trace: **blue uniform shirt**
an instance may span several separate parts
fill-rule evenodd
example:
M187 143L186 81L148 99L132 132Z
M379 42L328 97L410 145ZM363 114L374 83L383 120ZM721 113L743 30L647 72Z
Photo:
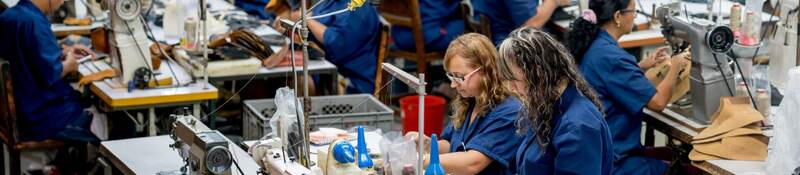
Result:
M274 14L267 13L265 10L265 6L271 1L269 0L238 0L234 2L235 6L240 8L246 12L247 13L256 16L260 19L274 19Z
M663 162L633 155L640 151L643 147L640 141L641 127L643 119L643 114L642 110L655 94L656 90L650 81L646 79L635 58L620 48L618 42L611 37L605 30L599 29L599 34L585 54L579 68L586 79L593 87L598 94L604 106L607 122L613 135L615 168L613 174L662 174L666 167Z
M516 132L515 121L522 107L521 101L513 97L509 97L496 106L484 116L478 116L471 123L467 117L462 127L455 129L450 122L441 135L441 139L450 141L450 152L464 151L469 150L475 150L482 153L493 160L480 174L513 174L516 170L514 153L517 149L522 139ZM472 111L465 115L470 116Z
M86 106L79 102L79 96L68 83L61 79L62 68L61 59L61 50L51 29L51 25L44 14L29 0L20 0L17 5L0 14L0 37L0 57L7 59L10 63L15 100L20 127L21 139L26 140L40 140L52 138L68 124L72 123L83 114L82 109Z
M482 14L486 15L490 21L490 26L492 34L492 40L496 45L506 38L509 33L523 24L530 18L537 14L538 0L471 0L474 9L477 15Z
M425 46L425 50L429 52L444 52L451 41L464 32L464 26L459 7L461 0L419 0L419 10L421 15L423 35ZM392 26L392 35L395 46L401 49L411 51L415 50L414 41L411 29L407 27Z
M349 79L351 83L347 90L348 93L372 93L374 88L375 80L378 45L378 41L380 30L380 25L377 12L371 5L365 5L353 11L342 13L332 16L319 19L317 21L327 26L327 28L324 33L324 43L322 43L325 52L326 59L336 65L340 74ZM312 11L314 15L320 15L340 10L345 9L350 1L344 0L326 0Z
M533 175L569 174L592 175L610 175L613 167L613 148L610 130L600 112L589 99L579 93L574 85L570 85L561 96L554 113L552 123L552 137L544 152L540 147L533 128L529 128L524 140L516 153L518 174Z

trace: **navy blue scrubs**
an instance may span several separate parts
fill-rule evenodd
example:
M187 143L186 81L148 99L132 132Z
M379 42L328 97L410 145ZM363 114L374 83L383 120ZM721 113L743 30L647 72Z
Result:
M568 174L593 175L610 175L613 167L613 148L610 130L605 121L602 114L590 100L578 92L574 85L570 85L561 96L554 113L552 123L552 134L551 143L547 145L545 150L541 149L533 128L529 128L525 138L517 152L517 174L536 175Z
M333 16L317 19L317 21L327 26L327 28L324 33L324 43L322 43L325 52L326 59L336 65L340 74L349 79L350 84L347 88L347 93L372 93L374 88L375 80L378 45L378 38L380 31L380 25L377 12L373 6L365 5L353 11L338 14ZM326 0L312 11L314 15L320 15L340 10L346 8L350 0Z
M484 116L479 116L469 123L469 117L472 112L471 110L466 114L467 118L461 127L456 130L450 122L441 135L441 138L450 142L450 152L473 150L480 152L493 160L485 169L477 174L512 174L516 173L515 152L523 138L516 133L515 121L522 107L521 101L513 97L508 97L492 109Z
M655 87L647 80L639 67L635 57L625 52L613 38L604 30L600 29L598 36L585 54L580 65L580 69L587 81L593 86L602 102L606 113L606 120L613 134L614 152L614 174L663 174L666 170L666 165L663 161L643 157L641 154L643 147L640 140L641 128L643 120L643 109L656 92Z
M422 23L423 36L425 45L425 50L432 52L444 52L451 41L464 32L464 24L461 16L459 7L461 0L419 0L420 12ZM412 51L416 50L414 41L411 29L407 27L392 26L392 36L395 46L400 49Z
M10 61L14 94L21 135L21 140L40 140L58 138L69 140L76 140L91 141L97 139L92 135L88 135L85 128L92 119L82 110L88 105L80 102L79 94L65 81L61 79L62 69L61 58L62 54L47 18L30 0L20 0L17 5L4 11L0 16L0 49L1 57Z
M476 15L481 14L486 15L489 19L494 44L498 45L502 40L506 38L509 33L523 24L530 18L537 14L538 0L471 0Z

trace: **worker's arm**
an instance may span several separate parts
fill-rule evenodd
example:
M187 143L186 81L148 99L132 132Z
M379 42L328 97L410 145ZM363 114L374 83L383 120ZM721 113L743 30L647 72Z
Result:
M480 152L474 150L470 150L466 152L455 152L443 154L439 154L440 163L445 170L446 174L477 174L489 165L493 160L487 156ZM429 163L429 157L426 157L424 163L426 168Z
M656 111L663 111L666 107L672 95L672 91L678 80L678 76L681 70L684 70L685 66L690 62L688 58L690 54L689 52L685 52L675 56L670 59L671 63L670 69L662 82L658 84L656 89L656 93L646 105L647 108Z
M308 27L311 32L314 36L316 38L322 43L324 43L325 37L325 31L327 28L327 26L315 20L311 19L309 19L308 22Z
M532 17L527 20L524 24L524 26L530 26L538 28L540 28L549 21L553 13L558 6L558 3L554 0L544 0L537 8L537 13Z

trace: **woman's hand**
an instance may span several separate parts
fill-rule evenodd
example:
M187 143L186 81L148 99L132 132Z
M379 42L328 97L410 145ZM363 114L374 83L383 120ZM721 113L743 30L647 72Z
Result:
M689 63L690 65L691 56L691 52L686 51L688 52L683 52L674 56L670 59L670 69L673 70L678 71L683 70Z
M669 47L668 46L664 46L656 49L657 50L646 57L648 58L646 58L639 63L639 67L643 70L647 70L660 63L668 59L669 55L668 51Z

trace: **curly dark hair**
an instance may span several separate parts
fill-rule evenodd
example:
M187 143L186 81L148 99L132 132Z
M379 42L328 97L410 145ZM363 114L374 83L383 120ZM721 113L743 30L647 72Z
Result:
M567 46L576 60L576 63L580 64L584 55L594 40L595 40L602 25L612 20L616 12L626 8L632 0L590 0L589 5L589 9L595 13L598 22L594 24L580 17L574 20L570 25L570 30L568 33Z
M525 108L517 120L518 133L524 134L530 129L534 129L540 147L544 150L551 141L553 126L553 117L561 95L558 88L566 84L573 84L581 94L591 100L598 110L602 112L602 105L592 88L579 72L573 58L566 48L550 35L538 29L530 27L524 27L512 31L509 35L499 46L500 61L498 71L500 71L503 79L525 82L526 97L520 97L524 104ZM512 71L512 67L518 68L523 71L523 77L515 77Z

